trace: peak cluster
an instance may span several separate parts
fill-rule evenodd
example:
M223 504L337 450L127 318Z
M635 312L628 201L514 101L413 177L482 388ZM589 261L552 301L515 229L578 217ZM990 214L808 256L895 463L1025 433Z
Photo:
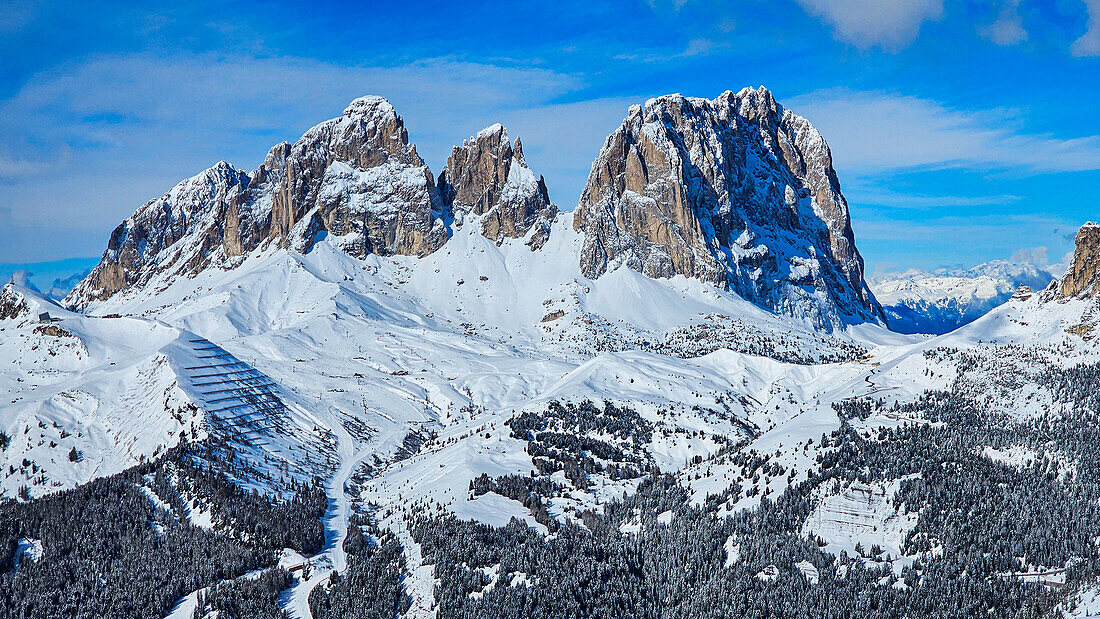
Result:
M594 280L622 265L654 278L685 276L729 288L742 297L772 311L793 315L826 329L854 321L881 320L882 312L863 280L863 261L856 250L848 213L825 142L809 122L781 107L764 87L724 93L713 100L667 95L631 107L622 125L609 136L595 162L573 218L573 229L584 236L580 256L561 257L575 262L584 277ZM66 300L82 308L125 290L212 267L233 268L251 251L273 245L307 253L323 239L353 256L382 255L426 256L440 249L453 234L452 223L475 217L483 235L498 244L521 238L533 250L542 249L559 214L543 179L527 165L519 138L512 142L502 124L493 124L454 148L443 170L435 178L410 141L403 120L385 98L366 95L351 102L340 116L312 127L297 142L276 144L258 169L248 174L223 161L143 206L114 230L102 261Z

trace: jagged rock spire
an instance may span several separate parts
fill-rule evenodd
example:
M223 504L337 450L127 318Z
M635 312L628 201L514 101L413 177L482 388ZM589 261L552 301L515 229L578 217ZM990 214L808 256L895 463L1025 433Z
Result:
M314 126L292 145L284 141L272 148L259 168L249 175L223 161L180 184L161 197L146 203L115 229L99 265L65 300L70 306L83 307L135 286L142 286L154 278L193 274L211 266L232 267L239 257L269 242L307 252L318 238L331 234L345 251L354 255L377 254L427 255L444 245L449 234L434 177L409 141L403 121L387 100L371 95L354 100L339 117Z
M455 213L471 213L482 217L482 234L499 243L505 238L520 238L535 230L528 242L532 249L540 248L549 233L549 224L558 211L550 201L544 180L541 176L536 177L525 161L520 140L510 144L506 128L499 124L494 124L482 130L475 136L454 147L445 167L439 176L438 183L444 204Z
M1089 222L1080 228L1075 238L1075 249L1069 269L1060 282L1059 291L1063 297L1088 296L1095 296L1100 290L1100 225Z

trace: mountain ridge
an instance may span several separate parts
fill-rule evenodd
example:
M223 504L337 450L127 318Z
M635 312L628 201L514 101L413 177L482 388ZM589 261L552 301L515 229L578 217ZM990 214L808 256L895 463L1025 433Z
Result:
M931 272L912 269L901 273L884 275L873 279L871 287L886 312L891 329L905 333L943 334L975 320L1007 300L1022 286L1041 291L1056 278L1052 273L1029 263L1019 263L997 260L975 266L969 269L938 269Z
M341 116L315 125L293 144L284 141L271 149L260 167L248 174L222 161L142 206L113 232L101 262L64 300L68 306L84 310L120 292L142 288L160 272L189 277L206 268L234 268L248 252L284 247L307 253L320 238L331 237L350 255L429 255L446 245L456 219L476 214L485 235L497 241L525 236L532 251L542 248L559 211L550 200L544 180L527 166L518 137L512 144L503 125L492 125L455 148L437 179L409 141L403 120L383 97L367 96L352 101ZM770 92L762 88L722 94L727 116L735 107L767 125L752 142L752 152L721 164L731 177L748 178L764 169L782 177L783 195L801 192L788 219L804 221L806 228L789 228L782 239L761 233L763 222L746 215L753 205L713 194L679 215L686 223L703 221L694 211L718 212L704 225L732 230L735 221L754 221L757 227L739 232L740 245L729 235L716 245L734 267L738 277L716 277L714 269L639 270L652 277L683 275L726 287L762 307L831 330L849 323L884 320L880 309L863 280L863 262L855 248L846 206L830 162L827 145L810 123L779 106ZM585 219L584 197L573 225L590 239L578 254L557 258L581 261L584 276L594 279L608 271L592 268L590 245L603 232ZM673 131L681 140L712 139L715 129L684 126ZM738 119L723 117L718 128L728 141L743 133ZM626 234L642 233L649 223L635 220ZM688 229L700 240L700 229L678 225L677 239ZM671 95L649 100L703 101ZM775 176L771 176L769 197L777 197Z

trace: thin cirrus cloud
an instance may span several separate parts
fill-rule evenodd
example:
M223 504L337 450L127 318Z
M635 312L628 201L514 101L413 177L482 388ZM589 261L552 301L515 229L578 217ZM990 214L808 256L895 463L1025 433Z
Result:
M1011 119L1016 113L1010 110L955 110L930 99L885 93L832 89L795 97L787 102L789 108L812 120L829 142L838 168L859 174L925 169L972 168L987 170L1013 170L1023 173L1046 173L1100 170L1100 136L1065 138L1023 131Z
M937 20L943 14L943 0L797 0L806 12L821 19L830 25L838 39L861 48L878 47L887 51L896 51L914 41L924 21Z

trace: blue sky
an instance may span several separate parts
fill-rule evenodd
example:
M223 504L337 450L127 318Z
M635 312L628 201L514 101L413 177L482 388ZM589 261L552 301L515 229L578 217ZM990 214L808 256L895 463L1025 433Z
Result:
M422 156L437 173L453 144L498 120L523 139L528 161L547 181L552 199L564 209L573 208L601 142L620 123L628 105L669 91L708 97L749 85L765 85L788 107L810 119L828 139L853 218L856 239L871 272L967 265L1014 256L1058 263L1072 247L1072 234L1083 221L1100 219L1100 14L1100 0L770 0L483 2L234 3L179 2L160 10L123 3L0 2L0 205L0 263L21 265L100 255L112 228L139 205L222 158L248 170L259 164L270 146L337 114L355 96L379 93L394 102Z

